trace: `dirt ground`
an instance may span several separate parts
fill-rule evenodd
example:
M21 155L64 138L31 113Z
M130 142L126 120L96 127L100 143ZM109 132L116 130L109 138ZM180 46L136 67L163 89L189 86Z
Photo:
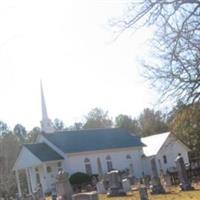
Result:
M173 187L169 189L169 190L166 194L162 195L153 195L149 194L149 200L200 200L200 187L195 187L195 189L194 191L190 191L184 192L180 191L178 187ZM135 191L130 193L125 197L117 197L107 198L106 195L100 195L99 198L101 200L140 200L139 196L139 192L137 191Z

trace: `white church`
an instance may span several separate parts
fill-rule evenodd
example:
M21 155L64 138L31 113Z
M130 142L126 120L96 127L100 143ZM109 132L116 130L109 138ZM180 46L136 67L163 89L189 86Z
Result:
M169 132L155 135L143 138L140 138L134 134L118 128L97 129L93 129L73 131L64 131L56 132L53 128L51 120L48 117L46 105L42 87L41 85L42 118L41 125L42 132L37 138L35 144L24 144L20 151L13 168L15 172L19 196L22 195L19 176L19 170L26 170L26 175L29 195L36 189L38 184L41 184L44 193L56 190L55 189L56 175L60 169L64 170L70 175L77 172L83 172L90 175L95 174L100 174L98 165L100 164L104 174L113 169L122 170L127 170L127 168L133 177L140 178L145 175L152 175L152 162L155 163L158 174L161 169L165 174L167 170L171 170L175 168L175 158L180 152L186 164L189 162L188 157L188 152L191 150L186 146L171 133Z

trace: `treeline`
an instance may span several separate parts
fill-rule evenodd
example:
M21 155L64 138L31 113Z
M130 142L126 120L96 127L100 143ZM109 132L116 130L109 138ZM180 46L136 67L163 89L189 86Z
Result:
M109 128L114 127L127 129L130 132L140 136L148 136L154 134L170 131L177 135L182 141L190 147L193 152L199 154L200 146L200 104L186 105L180 102L167 114L160 111L157 111L153 109L145 108L141 114L136 118L126 115L120 114L113 119L110 117L108 112L103 110L99 108L95 108L90 111L84 118L84 120L80 122L75 122L72 126L67 126L62 120L56 119L53 121L53 125L56 130L77 130L95 128ZM16 191L15 177L12 172L12 168L14 163L16 159L21 146L25 143L30 143L34 142L37 136L40 132L40 127L34 127L31 131L27 131L23 125L19 124L16 125L12 131L5 122L0 121L0 196L7 194L14 194Z
M26 143L33 142L37 136L41 129L36 127L31 130L32 131L27 132L26 129L22 125L18 124L15 126L13 130L9 129L6 123L0 121L0 197L4 197L13 195L17 192L17 188L15 178L15 176L12 170L13 166L15 162L21 147L24 143ZM22 182L22 188L27 188L23 186L24 185L26 184L26 180L24 174L20 177L24 180L20 181Z

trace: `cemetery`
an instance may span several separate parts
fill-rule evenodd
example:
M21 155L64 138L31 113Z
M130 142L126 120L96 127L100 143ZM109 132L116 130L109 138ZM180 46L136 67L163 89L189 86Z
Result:
M178 180L179 184L177 185L170 185L169 182L167 184L167 177L154 171L152 176L148 182L145 178L138 180L136 180L127 173L123 173L117 170L110 170L107 174L99 176L94 176L88 181L79 185L78 188L74 187L77 183L74 186L74 182L70 183L69 177L67 173L61 170L58 173L56 179L56 189L55 193L44 194L40 186L30 195L25 195L17 199L30 200L44 200L42 199L51 200L106 200L110 199L117 200L170 200L179 200L177 199L186 200L192 199L195 200L200 199L200 183L192 181L188 174L185 166L184 161L180 154L176 158L176 163Z
M0 200L200 200L200 0L86 0L67 1L37 0L33 1L21 0L0 1L1 16L0 21L0 63L1 69L0 90L2 94L0 100ZM47 84L47 95L51 108L48 112L42 80Z
M42 200L46 199L59 200L91 200L122 199L126 200L133 199L137 200L164 199L172 200L184 199L200 199L199 168L200 163L193 160L191 163L188 156L190 149L171 132L162 133L141 138L123 129L115 128L66 131L56 132L48 116L43 91L41 87L42 107L43 119L41 123L43 132L37 136L35 143L31 144L24 144L13 167L15 173L18 192L16 195L17 200ZM21 172L25 172L26 190L20 186L23 184Z

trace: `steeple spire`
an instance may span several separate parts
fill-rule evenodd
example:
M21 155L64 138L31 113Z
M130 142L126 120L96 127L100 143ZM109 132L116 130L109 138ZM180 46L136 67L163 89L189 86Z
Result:
M43 90L42 81L40 81L41 95L41 102L42 114L41 129L43 132L47 133L51 133L55 131L53 127L53 125L51 121L48 117L48 115L46 105L44 94Z

